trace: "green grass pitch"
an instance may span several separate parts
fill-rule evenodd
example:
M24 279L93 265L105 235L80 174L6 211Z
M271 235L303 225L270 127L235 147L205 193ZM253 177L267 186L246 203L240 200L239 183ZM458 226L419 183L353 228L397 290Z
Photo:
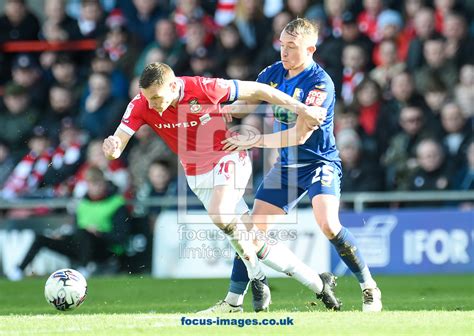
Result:
M361 306L360 290L354 278L344 277L338 280L337 294L343 301L343 312L327 312L314 298L311 292L291 279L271 279L273 302L270 313L251 313L251 294L247 297L244 309L249 313L222 315L218 318L243 319L277 319L289 317L293 320L294 326L181 326L181 317L204 318L192 313L213 304L225 295L228 284L226 279L172 280L160 280L144 277L93 278L88 280L89 294L84 304L75 311L63 313L56 311L46 303L42 293L45 279L29 279L16 283L0 280L0 335L59 335L63 334L80 335L242 335L402 335L474 335L474 275L428 275L424 276L377 276L384 300L384 312L377 314L364 314L360 312Z

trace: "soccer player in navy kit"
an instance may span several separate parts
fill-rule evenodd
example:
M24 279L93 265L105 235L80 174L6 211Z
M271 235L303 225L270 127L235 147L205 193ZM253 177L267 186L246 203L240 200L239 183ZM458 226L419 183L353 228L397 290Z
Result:
M305 194L309 195L315 218L322 231L333 245L340 256L359 281L362 291L363 311L369 312L382 311L381 294L359 250L352 234L340 223L338 213L339 209L340 185L342 176L341 163L333 134L335 97L334 84L329 76L313 59L318 33L317 27L308 20L300 18L292 21L284 29L280 36L281 48L281 61L270 65L259 74L257 81L268 84L286 93L307 105L318 106L327 110L326 121L318 128L314 129L295 114L274 106L274 133L262 135L259 140L250 143L244 137L234 136L227 139L225 148L230 151L247 149L253 147L281 148L279 157L273 168L265 177L256 194L252 213L255 223L269 223L272 215L287 214ZM210 308L209 312L231 311L236 302L241 305L248 281L241 259L235 258L229 291L225 300ZM272 252L272 247L262 243L257 249L259 258L264 259ZM242 111L250 103L235 102L231 111ZM266 225L259 224L260 229L266 230Z

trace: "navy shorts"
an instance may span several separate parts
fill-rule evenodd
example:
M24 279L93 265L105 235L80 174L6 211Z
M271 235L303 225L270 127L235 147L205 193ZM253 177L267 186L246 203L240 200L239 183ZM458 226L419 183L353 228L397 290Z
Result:
M282 167L279 163L275 164L269 172L264 178L257 190L255 198L269 203L282 209L288 213L307 193L311 201L314 196L321 194L326 194L333 195L339 198L342 175L340 167L336 163L321 162L296 168L294 167Z

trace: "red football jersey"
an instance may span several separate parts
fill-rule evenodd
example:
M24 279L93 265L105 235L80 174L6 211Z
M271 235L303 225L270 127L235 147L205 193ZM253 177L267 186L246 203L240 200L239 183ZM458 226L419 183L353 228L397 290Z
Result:
M142 125L147 124L159 135L178 156L187 175L197 175L209 172L226 153L221 150L223 146L220 142L226 138L227 125L220 114L220 103L231 102L237 100L238 90L237 82L232 80L198 77L178 77L178 83L181 87L180 92L179 102L176 108L171 106L161 114L155 110L149 108L146 98L140 94L134 97L127 107L119 128L132 136Z

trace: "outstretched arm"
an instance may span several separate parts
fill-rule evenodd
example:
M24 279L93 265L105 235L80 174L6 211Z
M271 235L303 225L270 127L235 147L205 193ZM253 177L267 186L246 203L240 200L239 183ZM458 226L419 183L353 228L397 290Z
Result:
M102 147L105 157L110 160L114 160L120 157L120 156L127 145L132 135L130 135L119 128L118 127L113 135L108 137L103 141L103 145Z
M306 105L293 98L285 93L274 88L266 84L250 81L239 81L239 92L238 99L250 102L259 102L264 101L274 105L286 106L290 107L294 107L293 109L298 115L302 114L304 115L306 111Z
M233 104L225 106L222 111L227 121L231 121L233 117L242 118L253 112L260 102L264 101L274 105L284 106L306 120L306 124L316 129L323 123L326 117L326 114L322 115L320 110L315 106L314 107L306 105L285 93L266 84L250 81L239 81L238 90L238 100L233 103Z
M257 82L247 81L239 81L239 92L238 99L252 102L259 101L264 101L274 105L285 106L290 110L294 111L298 115L306 120L306 124L314 129L316 129L325 121L326 115L322 118L319 110L314 107L308 106L283 92L268 85Z
M266 148L281 148L295 146L304 144L315 130L315 128L308 125L304 119L298 117L295 126L286 130L279 132L267 134L236 134L222 141L224 145L222 150L229 151L240 151L255 147Z
M238 118L243 118L249 114L253 113L260 102L258 101L253 102L241 100L238 100L233 103L225 106L222 108L222 112L227 122L231 122L233 117Z

